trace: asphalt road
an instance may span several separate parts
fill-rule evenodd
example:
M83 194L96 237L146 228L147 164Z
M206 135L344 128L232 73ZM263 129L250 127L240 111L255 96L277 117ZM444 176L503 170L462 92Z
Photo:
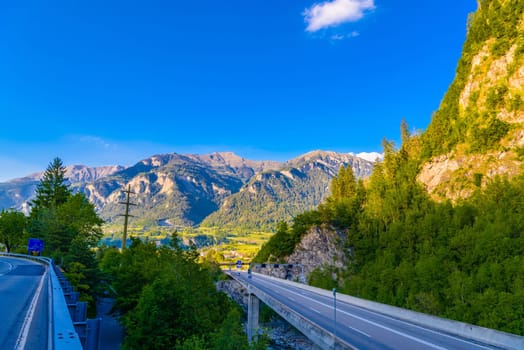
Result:
M48 291L47 280L44 276L45 270L44 266L35 262L7 257L0 257L0 313L1 317L0 338L0 349L7 350L20 348L25 350L42 349L47 348L47 296Z
M246 272L234 273L235 277L249 283L283 303L296 312L302 315L328 331L335 334L340 338L357 349L364 350L386 349L417 350L475 350L498 349L492 346L477 343L451 335L426 328L345 303L337 299L336 308L336 326L334 320L334 299L306 290L295 287L258 275L248 279Z

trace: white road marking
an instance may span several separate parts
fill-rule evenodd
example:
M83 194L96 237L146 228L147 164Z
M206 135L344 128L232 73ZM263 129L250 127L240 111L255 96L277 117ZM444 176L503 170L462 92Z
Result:
M37 289L34 295L28 310L28 312L25 318L22 326L21 331L16 341L15 350L24 350L27 340L29 331L34 315L37 303L42 290L45 278L47 274L47 267L46 270L43 274Z
M8 271L4 273L0 273L0 276L3 276L7 274L13 270L13 265L10 263L6 262L5 264L9 265Z
M352 330L364 335L365 336L371 338L371 337L372 336L367 333L353 327L349 326L350 330L351 328Z
M311 310L319 314L321 314L321 312L311 307L309 307Z
M442 337L446 337L451 339L471 345L472 343L466 340L462 339L458 337L454 337L447 334L443 333L427 328L425 328L416 324L405 321L388 316L384 314L380 314L380 316L409 326L423 330L427 332L435 334ZM481 348L489 350L492 350L496 348L491 347L487 347L480 344L474 343L475 346ZM356 306L349 304L345 304L355 307L359 308L360 307Z
M446 350L448 349L428 342L400 331L393 329L372 321L366 319L342 310L337 310L338 312L343 313L349 316L383 329L414 341L428 346L440 350ZM325 307L331 308L331 306L309 297L302 295L302 297L316 303L324 306ZM300 293L295 292L277 285L278 284L273 284L272 286L282 289L288 292L296 295L300 295Z
M382 314L377 314L377 316L383 317L401 323L408 325L414 328L417 328L436 335L450 339L454 341L461 342L471 346L472 345L477 346L475 347L491 350L496 348L486 346L463 339L459 337L454 336L434 330L427 328L405 321L398 319ZM280 286L276 284L271 285L287 291L296 295L298 295L317 303L329 308L332 309L332 306L321 302L306 296L307 294L316 294L310 291L305 292L299 289L299 292L295 292L288 289ZM398 334L407 336L407 337L420 342L427 343L421 339L410 336L402 332L396 331L387 327L378 324L377 323L378 327L386 329ZM341 310L337 311L342 312L352 317L359 318L358 316L351 314ZM266 283L270 283L272 281L269 281L263 277L258 280ZM439 349L444 349L436 345L430 344L429 346ZM360 307L347 303L343 303L346 305L358 308ZM375 324L374 322L364 319L360 318L365 322ZM367 310L365 311L373 313L373 311Z

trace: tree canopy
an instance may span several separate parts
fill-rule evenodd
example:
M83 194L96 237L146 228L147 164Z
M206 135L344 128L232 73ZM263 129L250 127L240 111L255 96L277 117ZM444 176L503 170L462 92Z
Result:
M171 246L158 247L152 242L144 242L133 237L131 246L122 252L112 248L104 249L100 264L103 271L107 276L117 296L117 307L123 315L123 324L128 330L123 349L164 349L168 348L185 349L249 349L246 336L242 333L241 322L241 315L237 307L224 294L217 291L213 282L213 271L198 262L199 253L194 249L185 250L179 245L178 238L174 234Z
M343 178L351 181L344 168L335 180L334 194L315 211L301 214L317 220L305 221L299 214L291 227L277 232L262 248L256 258L257 262L273 255L275 260L283 260L292 253L301 236L311 226L322 225L345 230L349 249L345 249L349 263L345 269L337 271L327 268L319 268L310 275L309 282L320 287L336 286L344 293L385 303L517 334L524 335L524 175L509 180L502 177L490 180L485 188L478 188L472 196L457 203L433 201L417 180L419 160L409 155L418 144L409 137L398 151L391 142L384 142L385 159L376 166L365 187L355 186L359 190L341 191Z
M24 214L20 212L11 210L2 210L0 213L0 243L4 244L6 248L7 252L11 252L23 244L24 238L25 229L27 220Z
M69 187L65 176L66 170L60 158L55 158L48 166L40 182L37 187L35 200L31 204L31 211L27 223L28 236L44 240L44 254L53 257L57 263L62 264L66 271L66 275L70 280L80 291L82 299L94 303L95 297L100 292L99 279L99 272L93 249L96 247L102 235L101 227L103 220L98 217L94 207L82 193L73 194Z

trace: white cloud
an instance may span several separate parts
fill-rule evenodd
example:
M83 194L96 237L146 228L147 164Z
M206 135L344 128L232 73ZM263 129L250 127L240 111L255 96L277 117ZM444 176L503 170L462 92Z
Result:
M315 5L305 10L304 14L306 23L308 24L306 30L310 32L314 32L323 28L338 25L347 22L353 22L357 21L363 17L365 11L369 11L375 9L374 0L334 0L330 1L326 1Z
M331 40L338 41L345 39L347 37L344 35L338 34L334 34L336 35L331 36Z
M79 141L83 142L84 143L89 144L106 149L107 149L111 148L111 144L102 138L97 136L87 135L83 136L78 136Z
M330 39L333 41L340 41L345 39L352 38L359 36L361 34L357 31L352 31L351 33L345 34L336 34L331 36Z

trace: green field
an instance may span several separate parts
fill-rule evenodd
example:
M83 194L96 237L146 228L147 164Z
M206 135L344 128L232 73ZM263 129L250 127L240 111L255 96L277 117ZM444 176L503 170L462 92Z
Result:
M192 227L176 227L151 226L147 227L141 226L133 226L128 228L128 238L134 237L155 242L159 245L168 244L171 236L175 231L180 238L185 246L195 245L200 252L202 256L220 263L233 263L238 260L249 261L254 257L260 248L274 233L268 232L237 230L225 230L215 227L196 228ZM104 228L104 236L101 243L110 246L121 246L123 229L121 225L106 225Z

